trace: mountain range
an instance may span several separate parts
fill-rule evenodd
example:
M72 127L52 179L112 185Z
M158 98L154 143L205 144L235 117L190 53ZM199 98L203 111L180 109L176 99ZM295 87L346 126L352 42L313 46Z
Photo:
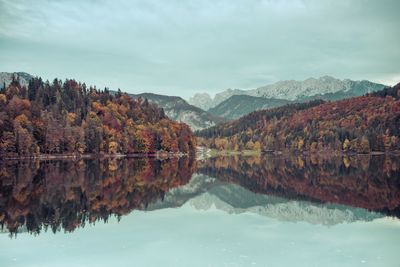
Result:
M257 110L281 106L289 103L289 101L294 102L305 102L316 99L320 99L330 101L343 99L381 90L385 85L364 80L360 81L355 81L348 79L341 80L330 76L325 76L318 78L310 78L303 81L287 80L264 86L251 90L229 89L217 94L212 99L207 93L197 94L189 99L189 103L205 110L215 116L221 116L227 119L235 119Z
M359 96L371 92L380 90L386 87L382 84L379 84L364 80L360 81L355 81L348 79L341 80L330 76L324 76L317 79L313 78L310 78L303 81L296 81L292 80L282 81L269 85L264 86L248 92L250 95L269 98L279 98L293 101L306 100L313 98L319 98L325 100L338 100L343 97L352 96Z
M156 104L165 110L166 115L173 120L181 121L187 124L194 130L200 130L214 126L226 120L234 120L246 115L256 110L269 109L278 107L293 103L310 101L316 99L320 99L329 101L338 100L361 95L383 89L384 85L371 82L366 80L360 81L353 81L348 79L342 80L334 78L330 76L325 76L318 79L312 78L302 81L293 81L295 80L282 81L252 90L229 89L217 94L212 98L206 93L198 93L187 101L177 96L169 96L150 93L135 94L131 94L132 97L137 98L139 97L146 98L151 102Z

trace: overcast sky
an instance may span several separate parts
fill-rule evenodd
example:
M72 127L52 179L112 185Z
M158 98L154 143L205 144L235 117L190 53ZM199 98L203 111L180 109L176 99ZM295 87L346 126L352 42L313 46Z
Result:
M58 78L72 78L100 87L120 88L124 91L135 93L146 91L171 95L179 95L187 98L197 92L207 92L214 94L228 88L250 89L280 80L293 79L301 80L311 77L330 75L340 78L363 79L392 84L400 81L400 0L338 1L276 1L272 0L244 1L179 1L157 0L135 1L123 0L97 1L69 0L62 1L40 0L30 1L0 0L0 71L23 71L49 79Z

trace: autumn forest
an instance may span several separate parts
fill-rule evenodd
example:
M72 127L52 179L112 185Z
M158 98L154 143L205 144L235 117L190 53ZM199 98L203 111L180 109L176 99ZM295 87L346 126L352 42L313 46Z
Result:
M8 86L4 86L0 93L0 154L8 156L28 156L44 154L113 154L154 153L158 151L187 153L193 151L195 147L195 140L190 129L187 125L172 121L165 116L163 110L143 99L134 100L126 94L119 91L114 93L110 92L107 88L100 90L72 80L63 81L56 79L51 83L43 82L41 78L34 78L29 81L27 88L20 85L16 78Z

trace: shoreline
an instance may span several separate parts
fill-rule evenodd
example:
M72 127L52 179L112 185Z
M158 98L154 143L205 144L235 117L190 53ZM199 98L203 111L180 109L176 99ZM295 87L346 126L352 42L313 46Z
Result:
M130 158L147 158L166 159L176 157L188 156L192 153L183 153L177 152L179 153L165 152L157 152L155 153L143 153L121 154L108 154L104 153L98 154L44 154L28 156L0 156L0 161L26 160L64 160L62 159L70 160L93 159L107 159Z
M316 155L325 157L326 156L370 156L383 155L396 156L400 156L400 151L386 151L388 152L380 151L372 151L368 153L360 153L348 151L346 152L344 151L328 150L312 151L314 152L308 151L297 152L295 151L272 151L250 150L235 151L229 150L225 150L207 149L207 148L197 152L198 155L205 155L209 157L220 156L233 156L237 155L246 156L253 156L257 155L262 156L268 155L273 156L287 156L291 155L304 156L311 156Z
M197 151L193 153L177 153L167 152L145 153L119 154L108 154L104 153L98 154L44 154L28 156L6 156L0 155L0 161L27 160L37 160L41 161L48 160L70 160L93 159L107 159L130 158L149 158L164 159L194 155L198 158L204 157L206 158L218 156L233 156L237 155L244 156L263 156L267 155L272 156L288 156L292 155L303 156L309 156L316 155L324 157L329 156L372 156L379 155L400 156L400 152L395 151L391 152L387 152L375 151L368 153L345 152L341 151L314 151L316 152L305 151L300 153L291 151L269 151L249 150L237 151L208 149L208 150Z

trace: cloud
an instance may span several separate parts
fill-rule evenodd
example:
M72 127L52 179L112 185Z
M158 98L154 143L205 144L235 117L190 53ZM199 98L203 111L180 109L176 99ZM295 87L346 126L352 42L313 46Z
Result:
M367 79L379 81L385 80L389 81L400 74L398 67L400 38L399 31L400 19L396 12L400 7L399 1L260 1L130 1L126 0L106 1L54 1L48 0L28 1L0 0L0 69L10 71L28 71L50 79L56 77L72 77L100 86L119 87L130 92L149 91L167 94L176 94L188 97L196 91L207 91L213 93L229 87L236 88L253 88L282 79L303 79L329 74L340 78Z

